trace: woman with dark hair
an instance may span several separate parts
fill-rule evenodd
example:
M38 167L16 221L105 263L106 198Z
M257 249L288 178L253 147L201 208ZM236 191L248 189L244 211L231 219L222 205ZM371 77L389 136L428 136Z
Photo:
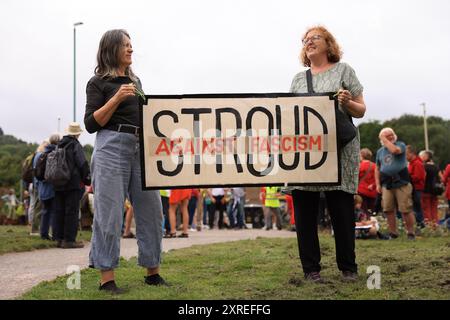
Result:
M142 191L139 139L139 105L141 97L135 93L142 91L140 81L131 68L133 51L129 34L124 30L110 30L105 33L100 41L97 57L97 66L95 70L95 76L90 79L87 85L87 101L84 121L87 131L91 133L97 132L94 150L92 157L92 170L95 210L91 251L90 252L90 266L100 270L101 276L100 290L106 290L116 294L124 291L116 286L114 272L119 264L121 231L125 199L128 197L134 210L136 225L136 236L139 249L138 264L147 269L146 283L150 285L168 285L159 274L161 259L162 229L162 209L159 191Z
M320 248L319 246L317 218L321 190L325 193L329 213L331 218L336 244L336 260L344 280L353 281L357 280L357 265L355 261L355 232L354 209L354 196L357 192L360 142L358 133L355 138L340 149L341 184L337 186L309 186L288 188L287 192L292 192L294 203L295 220L300 258L306 279L315 282L321 282ZM358 118L363 117L366 109L363 97L363 88L356 76L355 72L348 64L340 62L342 54L339 46L334 37L328 30L321 26L316 26L308 29L302 39L303 48L301 54L301 59L305 67L310 67L312 78L312 88L308 89L307 72L303 71L297 74L292 81L291 93L324 92L338 92L339 109L348 116Z

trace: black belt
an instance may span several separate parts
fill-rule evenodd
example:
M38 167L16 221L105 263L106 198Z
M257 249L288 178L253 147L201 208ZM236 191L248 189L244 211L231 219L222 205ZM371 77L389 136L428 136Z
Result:
M136 135L137 136L139 135L140 131L140 127L132 126L134 125L122 124L114 124L116 125L111 125L109 126L104 128L104 129L127 133Z

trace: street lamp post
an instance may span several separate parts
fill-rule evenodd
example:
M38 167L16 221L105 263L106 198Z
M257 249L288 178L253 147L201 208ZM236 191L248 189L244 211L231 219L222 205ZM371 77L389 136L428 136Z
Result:
M419 104L423 107L423 111L424 125L424 132L425 146L425 150L429 150L428 135L427 126L426 109L426 104L424 103Z
M76 122L76 27L84 24L82 23L84 22L78 22L73 24L74 28L73 29L73 39L74 43L73 48L74 52L73 53L73 69L74 67L73 76L73 121Z

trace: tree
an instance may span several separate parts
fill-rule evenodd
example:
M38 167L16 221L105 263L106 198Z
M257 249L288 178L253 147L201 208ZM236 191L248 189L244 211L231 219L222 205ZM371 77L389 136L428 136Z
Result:
M93 151L93 146L89 144L87 144L83 146L83 150L85 154L86 158L90 164L91 160L91 159Z
M360 136L361 144L360 142L361 148L367 148L371 150L375 156L377 150L379 149L380 145L378 137L379 133L383 126L378 120L374 120L367 123L363 123L358 126Z
M0 187L14 187L18 189L21 177L21 173L22 163L26 156L35 151L37 147L37 144L29 144L10 135L0 135Z

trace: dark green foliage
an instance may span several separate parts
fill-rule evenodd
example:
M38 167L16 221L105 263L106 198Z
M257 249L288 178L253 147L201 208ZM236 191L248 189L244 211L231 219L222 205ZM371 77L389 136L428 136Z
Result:
M380 146L378 135L383 126L378 120L360 124L358 127L359 129L361 144L361 148L366 148L370 149L375 157L376 152Z
M35 151L38 145L27 143L10 135L0 135L0 187L13 187L18 191L21 177L21 172L22 162L26 157L26 156Z
M89 144L87 144L83 146L83 150L87 160L90 164L91 160L91 159L93 151L93 146Z

